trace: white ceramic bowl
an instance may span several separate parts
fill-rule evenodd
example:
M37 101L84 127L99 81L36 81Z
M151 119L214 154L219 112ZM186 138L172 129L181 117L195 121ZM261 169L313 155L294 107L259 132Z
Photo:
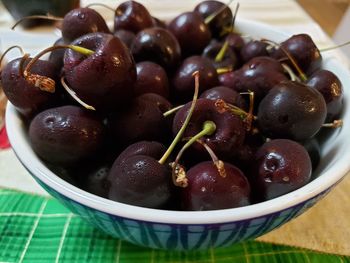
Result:
M220 246L227 246L240 241L257 237L285 223L302 213L330 191L346 174L350 168L350 138L348 134L350 127L350 112L348 105L350 98L350 73L334 58L329 54L323 59L323 68L332 70L343 83L345 99L345 104L343 118L344 126L333 133L323 145L322 150L322 160L315 174L316 178L304 187L272 200L244 207L223 210L199 212L167 211L137 207L105 199L86 192L62 180L47 168L31 149L24 124L19 115L11 104L8 105L6 117L7 130L11 144L18 158L30 173L47 191L70 209L110 235L141 245L155 248L172 249L201 249ZM250 21L238 20L236 26L240 32L260 38L265 38L279 42L289 37L266 25Z

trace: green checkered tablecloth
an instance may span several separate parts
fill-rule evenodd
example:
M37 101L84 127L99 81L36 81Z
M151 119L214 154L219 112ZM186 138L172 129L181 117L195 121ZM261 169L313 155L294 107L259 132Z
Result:
M343 262L350 262L350 257L322 253L295 247L279 245L255 241L244 242L230 247L200 251L180 252L156 250L140 247L112 238L89 225L79 217L71 213L57 201L51 198L5 189L0 189L0 262L33 262L37 263L44 262L101 262L105 263L114 262L126 263L131 262L145 263L160 262L170 262L174 263L181 262L211 262L224 263L228 262L243 263L266 262L270 263L277 262L303 262L307 263L314 262L322 263Z

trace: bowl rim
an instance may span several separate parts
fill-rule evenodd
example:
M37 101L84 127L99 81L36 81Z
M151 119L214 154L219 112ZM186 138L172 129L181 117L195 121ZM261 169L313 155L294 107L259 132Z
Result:
M72 185L57 176L45 166L43 162L37 157L31 148L25 132L25 126L14 106L9 101L6 111L6 118L5 122L8 133L9 140L17 157L25 168L34 176L46 185L62 195L72 200L90 208L116 216L134 220L164 224L186 224L194 225L230 223L238 221L248 220L279 212L297 205L315 197L330 188L342 179L350 169L350 151L344 152L340 159L319 176L304 186L296 190L289 193L273 199L259 203L243 207L217 210L207 211L175 211L155 209L134 206L110 200L91 194ZM282 32L269 25L262 23L243 19L239 19L236 23L240 26L253 26L260 30L287 36ZM345 113L343 117L344 123L343 129L350 129L350 110L348 106L349 103L344 103L344 110ZM348 70L338 64L335 63L336 69L344 74L350 75ZM349 99L350 95L344 88L344 98ZM341 147L346 147L342 143Z

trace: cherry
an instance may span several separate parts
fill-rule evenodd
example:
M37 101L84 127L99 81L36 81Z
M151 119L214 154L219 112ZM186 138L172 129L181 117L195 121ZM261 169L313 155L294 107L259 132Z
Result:
M197 56L193 56L185 59L181 65L176 72L172 82L172 96L177 100L181 102L186 102L190 100L191 94L193 94L194 81L192 75L196 71L200 71L199 79L199 83L200 93L210 88L217 86L218 82L218 78L216 70L209 59L203 57Z
M66 51L64 62L64 68L65 76L70 87L82 101L92 106L98 110L109 111L120 108L127 103L131 99L133 92L133 85L136 79L136 69L134 61L129 51L126 47L118 38L108 34L100 33L91 33L75 40L72 44L90 49L96 52L87 57L70 49Z
M125 30L123 29L119 29L114 32L114 36L118 37L126 46L130 49L133 42L136 36L132 31Z
M46 110L38 114L32 121L29 128L29 138L33 149L39 157L50 163L64 166L68 166L73 164L95 154L103 144L105 132L105 128L98 116L91 112L76 106L64 106Z
M284 70L280 63L276 60L272 58L268 57L255 57L245 64L238 70L220 75L219 78L221 85L226 86L239 92L245 92L250 91L254 92L256 102L259 102L271 88L282 81L287 80L287 78L284 74Z
M114 31L121 29L132 31L136 34L140 31L147 28L154 26L154 21L152 17L146 8L141 4L135 1L125 1L119 5L115 11L114 26Z
M221 38L225 28L231 27L230 26L233 19L233 15L231 10L228 6L221 2L217 1L210 0L208 1L204 1L200 3L195 7L194 11L198 13L202 16L203 19L207 19L209 17L213 15L215 15L215 16L208 24L208 25L213 36L213 37L217 38Z
M224 209L245 206L250 204L250 187L248 181L240 170L236 166L224 162L225 176L220 175L216 166L210 161L202 162L193 167L187 172L188 186L181 189L181 199L183 203L183 208L186 210L193 210L197 211L210 210Z
M174 35L169 31L165 29L161 28L149 28L139 32L136 36L131 48L134 57L137 62L144 61L151 61L156 63L163 67L165 70L170 71L174 70L178 65L180 63L181 55L180 45Z
M197 55L201 54L203 50L209 43L211 39L211 33L200 14L195 12L186 12L174 18L169 24L168 28L174 35L177 39L180 45L183 58L191 55Z
M215 68L217 69L224 68L228 68L235 69L237 66L237 58L235 54L228 46L225 48L224 44L220 43L216 41L212 41L204 50L202 56L211 59ZM225 49L222 56L220 52L224 49Z
M212 88L203 92L200 96L200 98L203 98L212 100L217 101L215 100L221 99L228 103L236 106L242 109L247 109L247 105L245 101L239 93L227 87L223 86L218 86L213 88Z
M211 134L202 137L202 139L220 158L224 158L228 154L233 152L237 148L242 145L244 140L246 131L242 119L232 112L226 111L219 111L215 101L207 99L198 99L195 109L194 109L192 117L186 130L183 137L190 138L202 131L203 125L206 121L210 121L214 123L216 127L215 131ZM173 123L173 132L174 134L178 132L184 121L191 104L192 103L188 103L180 109L176 114ZM207 153L201 144L195 142L192 146L193 150L198 154L204 155Z
M157 94L153 93L146 93L139 96L138 95L138 99L147 101L147 103L149 103L153 104L158 107L161 112L164 113L172 109L172 104L165 98Z
M334 120L340 116L343 106L343 94L342 85L339 79L335 74L330 71L326 70L318 70L308 78L307 85L316 89L322 94L325 100L327 107L327 113L326 122L330 122Z
M167 75L165 71L162 67L152 62L147 61L141 62L136 64L137 75L137 79L134 87L135 91L135 95L140 95L146 93L155 93L167 98L169 97L169 83Z
M269 54L267 50L268 44L264 42L256 40L249 42L242 47L240 53L240 59L241 57L243 63L245 63L251 60L252 58L257 57L265 56L269 56Z
M155 104L143 99L137 98L132 101L130 106L124 111L114 115L109 119L114 140L118 142L121 145L129 145L130 143L134 143L141 140L149 140L164 141L166 138L168 126L165 118L159 107Z
M63 67L63 63L65 50L63 49L56 49L58 50L54 50L51 52L48 60L54 65L55 65L57 71L61 71ZM67 43L62 39L64 38L59 38L54 44L54 46L65 45L69 44Z
M80 37L89 33L101 32L106 33L110 33L107 25L105 21L101 15L93 9L89 8L78 8L72 10L66 14L63 20L62 25L62 37L66 43L69 43Z
M230 32L226 37L226 42L227 40L228 44L232 51L233 51L238 55L239 55L242 49L245 44L244 40L241 36L240 34L234 32Z
M132 156L138 155L142 155L151 157L156 159L160 159L165 151L166 151L166 149L164 145L158 142L154 141L141 141L130 145L119 155L115 161L116 164L121 164L119 163L123 162Z
M312 165L312 170L315 170L320 162L321 158L321 150L320 145L317 139L315 138L311 138L303 143L304 148L306 149L309 155Z
M165 22L155 17L153 17L153 23L155 27L159 27L162 28L167 29L167 26Z
M251 177L252 181L252 185L256 189L252 190L256 193L258 200L268 200L282 195L288 193L301 187L308 183L311 177L312 166L310 158L303 146L293 141L285 139L276 139L265 143L257 152L255 156L255 161L251 164L253 165Z
M292 139L298 141L302 141L310 138L318 132L325 120L327 111L325 102L322 95L317 90L300 83L290 81L286 81L278 84L273 88L269 92L263 99L260 104L258 110L258 123L260 131L267 137Z
M301 69L304 72L308 75L312 74L315 71L321 67L322 57L320 52L310 36L306 34L297 34L299 35L294 35L285 41L281 43L279 48L272 54L274 58L279 59L287 59L288 64L292 67L292 65L288 59L286 53L287 51L291 57L295 60L297 64Z
M8 99L16 108L21 114L28 118L32 117L39 112L52 106L58 105L60 97L59 92L49 92L36 87L35 84L27 82L22 73L21 64L22 59L23 59L23 69L29 62L31 58L18 58L9 62L3 69L1 73L1 82L4 92ZM50 61L38 60L32 68L32 73L48 77L55 80L58 79L56 68Z

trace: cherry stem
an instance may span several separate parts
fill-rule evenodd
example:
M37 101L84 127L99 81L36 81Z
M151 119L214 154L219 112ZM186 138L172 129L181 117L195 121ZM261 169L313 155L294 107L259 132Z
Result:
M229 6L231 5L234 0L230 0L229 2L218 9L217 11L205 18L204 22L205 24L209 24L212 20Z
M247 114L247 115L244 120L246 124L246 130L249 131L251 130L252 126L252 122L254 118L253 112L254 110L254 96L255 98L254 92L248 90L248 92L243 92L239 94L244 95L249 95L249 110Z
M61 83L64 88L72 98L78 102L81 105L85 108L89 110L96 110L93 106L89 105L81 100L76 94L67 84L65 81L64 77L61 77Z
M100 6L105 8L111 11L116 12L114 11L116 10L111 7L107 5L100 3L92 3L88 5L87 4L86 8L89 8L93 6Z
M23 48L17 45L15 45L10 47L5 51L4 52L0 58L0 65L1 65L3 60L7 53L14 49L15 48L19 49L23 57L25 54L25 53L23 49L21 49Z
M235 11L233 15L232 21L230 27L224 27L221 33L220 32L220 36L223 36L229 33L235 32L234 31L234 26L236 17L240 6L239 1L236 5Z
M218 159L218 158L214 152L209 146L209 145L204 142L201 140L197 140L197 143L201 144L206 150L210 156L219 173L219 175L225 178L227 174L226 175L226 171L224 167L224 162Z
M24 64L26 60L30 57L30 55L26 53L27 54L24 54L20 61L19 68L19 74L23 79L24 77L23 73L24 69Z
M174 113L183 107L185 105L180 105L167 111L163 113L163 116L166 117Z
M307 78L305 74L302 70L298 65L296 61L288 51L283 47L279 44L273 41L265 39L263 39L260 41L274 45L280 48L284 54L288 57L289 60L292 64L296 70L298 72L299 76L303 82L307 81Z
M180 140L184 132L187 127L195 107L197 101L199 90L199 71L195 71L192 75L194 76L195 80L195 89L191 106L184 122L181 128L167 150L158 162L161 164L164 164L174 149L176 145Z
M11 28L13 30L21 23L26 20L33 19L44 19L54 21L62 21L63 19L64 18L47 15L46 16L44 15L35 15L33 16L27 16L23 17L14 24Z
M219 51L215 58L215 62L221 62L223 59L228 48L228 41L226 40Z
M45 49L39 53L28 63L23 72L23 75L26 80L40 89L44 91L53 92L55 91L55 81L52 79L48 77L43 76L36 74L31 74L30 71L32 67L39 59L42 56L49 52L59 49L71 49L77 52L87 56L94 54L95 52L89 49L84 48L82 47L71 45L57 45Z
M179 166L179 162L182 156L186 149L187 149L195 142L200 139L204 136L208 135L212 135L215 131L216 130L216 126L214 122L212 121L205 121L203 125L202 131L201 131L197 134L188 140L184 146L181 149L177 155L175 161L169 165L172 167L172 174L173 182L176 186L185 187L187 186L187 181L186 174L184 169L180 164Z
M287 64L283 63L281 63L281 64L286 72L287 72L292 82L293 81L300 81L300 79L296 76L292 70Z
M220 68L216 69L217 74L220 74L218 75L230 72L234 71L233 70L233 68L231 67L223 67L225 68Z
M343 120L339 119L337 120L335 120L331 123L325 123L321 126L323 127L330 128L338 128L343 126Z
M324 52L339 48L340 48L342 47L350 44L350 41L343 43L339 45L334 46L318 50L321 52Z

